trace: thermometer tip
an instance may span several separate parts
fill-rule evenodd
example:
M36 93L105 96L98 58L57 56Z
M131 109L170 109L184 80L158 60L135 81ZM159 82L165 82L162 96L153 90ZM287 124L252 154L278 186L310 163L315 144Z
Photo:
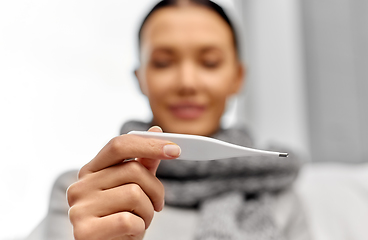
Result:
M288 157L289 154L287 153L281 153L280 152L279 157Z

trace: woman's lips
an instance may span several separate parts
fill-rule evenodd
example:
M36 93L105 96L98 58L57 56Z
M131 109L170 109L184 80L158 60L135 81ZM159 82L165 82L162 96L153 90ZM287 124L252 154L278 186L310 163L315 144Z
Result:
M194 103L178 103L180 104L171 105L169 108L171 112L175 117L188 120L199 118L204 112L206 109L207 108L203 105Z

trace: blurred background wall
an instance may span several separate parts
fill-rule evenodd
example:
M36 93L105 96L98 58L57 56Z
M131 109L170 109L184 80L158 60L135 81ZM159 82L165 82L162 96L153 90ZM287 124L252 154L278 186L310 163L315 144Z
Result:
M308 126L310 137L310 143L313 160L318 161L334 161L355 163L368 161L368 36L368 1L362 0L312 0L304 1L300 0L303 23L303 37L305 57L305 86L307 94L308 108Z
M64 171L79 168L93 157L108 140L117 135L122 122L131 119L149 120L151 116L147 102L140 93L133 74L136 63L136 32L142 16L156 1L150 0L73 1L21 0L17 1L0 1L0 159L1 163L0 186L2 190L0 201L0 239L16 239L27 235L46 214L50 189L55 178ZM307 0L221 0L225 5L236 9L244 30L244 54L247 66L247 82L241 95L234 100L224 120L225 125L236 122L250 127L259 145L264 146L270 142L276 142L289 146L297 151L306 159L312 161L341 161L356 162L367 159L367 126L368 114L365 105L367 101L367 3L362 0Z
M306 94L304 85L303 58L301 19L299 8L299 2L294 0L279 0L275 1L269 0L236 0L235 5L241 18L245 45L243 52L246 60L247 70L246 84L242 96L239 97L237 114L240 122L250 127L259 145L264 146L270 143L275 142L291 147L309 161L309 144L307 126Z
M246 47L244 53L249 65L248 84L239 103L239 120L251 126L257 138L261 143L274 140L292 146L302 154L305 158L316 162L327 161L355 163L368 161L368 20L368 0L307 0L292 1L284 0L272 1L236 0L237 9L242 17Z

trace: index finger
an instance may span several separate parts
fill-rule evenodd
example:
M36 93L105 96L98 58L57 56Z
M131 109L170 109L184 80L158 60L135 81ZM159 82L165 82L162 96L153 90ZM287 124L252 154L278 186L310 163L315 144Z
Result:
M180 147L172 142L163 140L146 138L141 137L133 135L125 134L114 138L107 143L95 157L80 170L79 174L79 178L83 177L86 174L96 172L119 163L126 159L135 158L165 159L174 159L180 156ZM164 147L169 146L171 147Z

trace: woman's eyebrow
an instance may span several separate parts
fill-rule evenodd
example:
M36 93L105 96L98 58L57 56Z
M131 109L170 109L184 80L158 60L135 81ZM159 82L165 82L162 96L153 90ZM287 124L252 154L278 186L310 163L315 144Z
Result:
M222 49L218 48L220 47L214 46L206 46L201 48L200 48L199 52L202 54L211 53L212 53L212 52L221 54L223 53Z
M152 53L153 54L165 54L172 55L176 52L171 48L169 47L158 47L154 49Z
M205 45L207 46L201 46L199 47L195 50L196 54L202 55L207 54L215 53L216 54L222 55L224 51L220 48L217 46L211 46ZM178 54L177 50L174 48L166 46L160 46L162 47L158 47L154 48L151 55L159 55L163 54L166 55L170 55L172 56Z

